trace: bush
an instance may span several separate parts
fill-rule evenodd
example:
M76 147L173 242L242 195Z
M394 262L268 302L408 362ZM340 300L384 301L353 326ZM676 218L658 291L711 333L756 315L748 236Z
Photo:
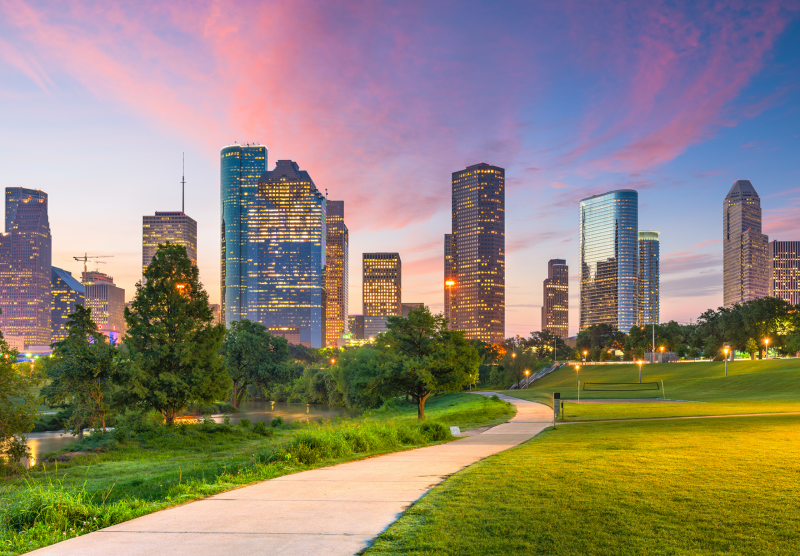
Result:
M265 422L260 421L255 423L253 427L253 432L259 434L263 436L269 436L267 437L273 436L274 432L270 429L268 429Z
M251 421L247 418L243 418L239 420L238 425L243 428L249 428L251 425Z
M275 416L277 417L273 418L270 424L271 427L278 427L284 424L284 419L280 416Z
M421 433L431 441L442 441L451 438L451 434L448 428L443 424L439 422L424 422L419 425Z

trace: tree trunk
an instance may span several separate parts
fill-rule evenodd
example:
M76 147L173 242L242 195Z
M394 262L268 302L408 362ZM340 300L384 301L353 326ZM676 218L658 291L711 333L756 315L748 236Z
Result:
M418 397L418 420L425 420L425 404L426 400L430 393L430 392L426 393L420 392L420 395Z

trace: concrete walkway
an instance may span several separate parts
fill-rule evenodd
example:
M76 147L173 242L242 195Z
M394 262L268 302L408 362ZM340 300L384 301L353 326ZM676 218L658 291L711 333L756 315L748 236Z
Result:
M505 400L517 405L517 415L510 421L475 435L444 444L405 451L293 474L223 493L145 516L35 551L34 555L85 556L120 555L196 556L232 554L307 555L352 555L364 548L381 532L398 519L405 509L450 475L486 457L528 441L552 424L552 409L541 404L500 395Z

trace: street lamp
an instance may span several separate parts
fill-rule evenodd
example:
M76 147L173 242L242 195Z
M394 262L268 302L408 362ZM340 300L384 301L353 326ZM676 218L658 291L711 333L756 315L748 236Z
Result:
M639 368L639 382L641 385L642 379L642 368L643 360L639 360L638 362Z
M725 355L725 375L727 378L727 368L728 356L729 348L725 347L723 350Z
M660 348L661 354L661 358L660 363L662 363L664 362L663 358L664 350L664 346L661 346Z
M527 379L529 374L529 370L526 369L525 371L526 383L525 387L527 388L528 387L528 383Z
M336 359L335 358L331 358L330 362L332 366L333 365L336 363Z
M765 359L768 359L768 345L770 341L770 339L769 338L765 338L764 343L765 341Z
M580 365L575 365L576 375L576 385L579 391L579 373Z
M588 352L587 350L584 350L583 355L584 353L584 364L586 364Z

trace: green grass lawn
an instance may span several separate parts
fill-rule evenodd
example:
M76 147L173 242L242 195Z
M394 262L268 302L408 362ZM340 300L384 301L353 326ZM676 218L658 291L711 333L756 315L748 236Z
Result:
M724 554L797 555L800 542L800 416L778 415L766 417L738 417L717 419L576 424L550 429L522 446L494 455L451 477L405 512L401 519L381 534L366 554L450 554L645 555Z
M728 362L728 377L724 376L724 362L657 364L644 364L642 370L643 382L663 382L666 399L687 400L704 403L633 403L583 404L565 403L565 419L570 420L588 420L628 418L764 413L800 411L800 359ZM506 391L508 395L542 402L552 406L552 392L560 392L562 399L575 400L578 396L574 366L560 369L532 384L530 389ZM580 373L581 386L586 382L638 382L638 365L598 365L594 366L581 366ZM580 399L597 398L661 398L663 391L621 392L580 391Z
M393 405L391 409L368 412L365 416L328 422L280 426L270 438L237 426L211 425L207 426L157 427L151 432L138 434L118 445L108 437L89 436L82 445L71 444L61 451L90 450L95 443L102 451L82 456L67 464L42 463L25 474L0 479L0 556L15 554L174 505L240 486L323 465L435 443L451 438L446 426L456 425L466 429L505 421L514 415L516 409L510 404L483 397L460 393L433 397L426 404L426 422L439 426L416 424L416 405L402 402Z

